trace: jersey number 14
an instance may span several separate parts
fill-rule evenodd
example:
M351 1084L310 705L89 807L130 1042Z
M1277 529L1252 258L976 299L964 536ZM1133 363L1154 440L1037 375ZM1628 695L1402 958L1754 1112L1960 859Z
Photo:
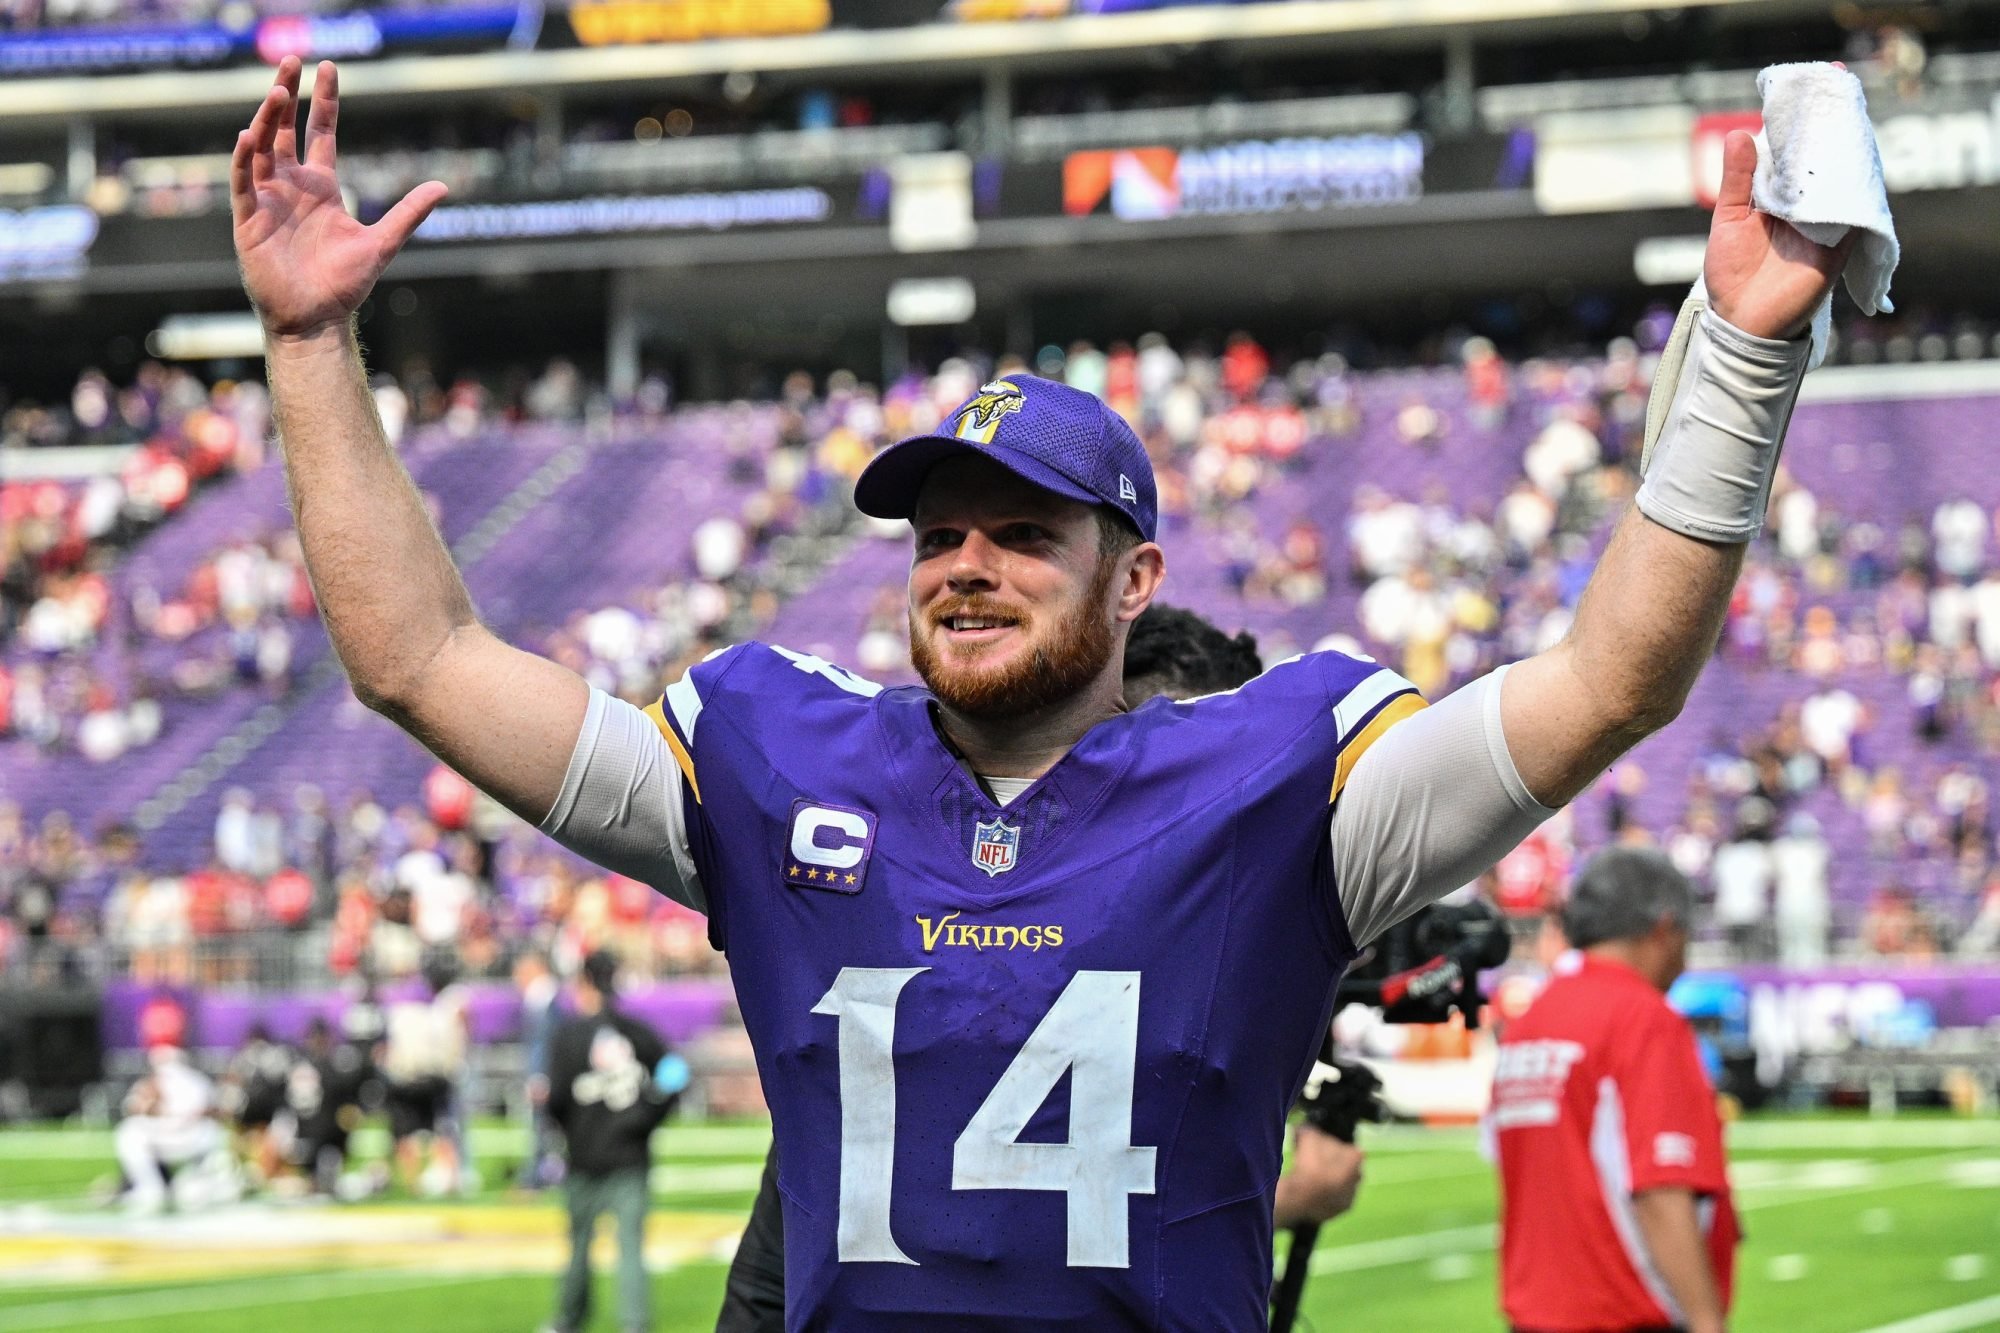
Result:
M1154 1193L1156 1148L1130 1143L1137 1049L1140 973L1132 971L1079 971L1070 981L954 1143L952 1188L1063 1191L1067 1205L1067 1264L1072 1267L1129 1268L1128 1195ZM896 1110L893 1050L898 999L906 984L929 968L848 968L844 968L812 1012L837 1017L841 1121L840 1195L837 1234L838 1260L914 1264L891 1235ZM1068 1138L1062 1143L1020 1142L1019 1137L1067 1070L1072 1076Z

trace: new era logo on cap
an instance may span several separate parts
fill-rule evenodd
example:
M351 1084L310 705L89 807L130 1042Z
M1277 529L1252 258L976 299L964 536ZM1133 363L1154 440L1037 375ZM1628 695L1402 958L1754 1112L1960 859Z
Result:
M855 501L864 513L883 518L910 518L930 468L948 457L972 451L1039 487L1074 500L1115 509L1146 541L1156 538L1157 501L1152 467L1141 442L1128 423L1094 395L1070 386L1021 373L995 378L946 416L936 432L903 440L879 453L856 482Z

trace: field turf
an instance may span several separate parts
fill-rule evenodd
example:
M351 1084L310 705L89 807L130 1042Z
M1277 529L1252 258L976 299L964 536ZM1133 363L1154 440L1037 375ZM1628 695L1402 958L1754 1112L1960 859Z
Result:
M547 1317L560 1255L558 1203L491 1188L464 1203L438 1204L395 1196L355 1206L256 1204L142 1223L88 1202L92 1184L110 1172L109 1135L88 1130L0 1130L0 1331L76 1329L99 1333L217 1333L372 1329L475 1333L536 1329ZM1937 1333L2000 1328L2000 1120L1815 1118L1750 1120L1732 1127L1732 1158L1746 1229L1734 1328L1792 1333ZM1487 1330L1501 1328L1494 1306L1494 1184L1469 1131L1364 1127L1368 1174L1357 1211L1324 1230L1301 1324L1314 1330ZM727 1254L755 1186L765 1133L758 1125L672 1126L658 1138L655 1218L650 1239L658 1330L711 1329ZM483 1126L474 1145L489 1182L505 1177L516 1135L504 1125ZM601 1281L597 1329L613 1329L608 1279Z

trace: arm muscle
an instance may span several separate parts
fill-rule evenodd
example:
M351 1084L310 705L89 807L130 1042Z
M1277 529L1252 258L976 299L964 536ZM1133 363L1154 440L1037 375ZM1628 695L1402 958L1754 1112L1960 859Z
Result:
M1624 515L1580 602L1570 632L1554 648L1514 665L1503 684L1502 717L1508 749L1528 790L1545 806L1565 805L1624 751L1677 715L1716 642L1743 557L1743 547L1702 542L1677 534L1645 517L1635 506Z
M587 686L561 666L513 648L479 625L468 593L411 480L382 433L352 330L343 326L296 338L270 339L268 368L294 512L314 590L336 649L360 699L401 725L448 764L522 816L539 823L556 799L587 705Z

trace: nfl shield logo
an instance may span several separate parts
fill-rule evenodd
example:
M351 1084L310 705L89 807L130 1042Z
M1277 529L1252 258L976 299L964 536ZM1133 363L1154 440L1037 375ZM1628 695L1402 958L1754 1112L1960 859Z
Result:
M1012 869L1016 863L1020 831L1018 827L1006 825L1003 820L997 818L989 823L977 823L972 851L972 863L990 877Z

